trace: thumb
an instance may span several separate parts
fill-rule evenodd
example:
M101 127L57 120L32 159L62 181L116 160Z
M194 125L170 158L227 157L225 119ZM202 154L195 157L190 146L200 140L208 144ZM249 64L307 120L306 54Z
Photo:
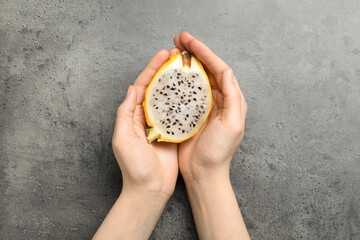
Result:
M128 89L126 98L125 99L119 107L117 111L117 116L115 125L114 136L115 138L119 136L125 136L130 135L133 130L133 125L134 113L135 111L137 98L136 93L136 89L132 86L131 85Z
M222 92L224 100L223 109L224 107L222 122L225 127L233 127L240 124L241 119L241 99L242 97L241 92L231 68L229 68L223 72L222 81Z

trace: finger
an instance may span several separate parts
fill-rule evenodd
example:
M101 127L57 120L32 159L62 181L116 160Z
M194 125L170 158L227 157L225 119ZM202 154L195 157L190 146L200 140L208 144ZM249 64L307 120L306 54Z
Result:
M215 90L222 89L218 87L217 82L213 74L208 70L206 66L204 66L204 68L206 72L210 83L211 89L214 89L212 90L217 89Z
M238 82L236 80L235 82L237 86L239 91L240 91L241 97L241 114L244 121L245 121L247 115L247 111L248 107L244 96L241 90Z
M218 86L221 86L221 82L220 82L222 74L227 68L229 68L227 64L215 54L203 43L195 38L187 32L184 32L180 34L179 38L182 45L188 50L196 55L217 78L218 84Z
M122 136L128 136L132 134L133 134L133 127L134 111L135 113L137 94L135 88L131 85L128 90L127 95L125 99L121 105L119 107L117 111L117 116L115 124L114 134L114 138L117 139Z
M223 110L223 115L222 122L225 127L229 127L233 128L239 124L239 120L242 120L241 107L241 93L236 83L236 80L231 69L229 68L223 73L222 82L222 91L224 99L223 106L224 112Z
M181 53L181 50L179 48L175 47L176 48L173 48L169 51L170 55L171 56L177 53Z
M181 43L179 35L178 35L174 37L174 42L175 46L181 50L182 51L185 49L182 43Z
M156 53L154 57L153 57L145 68L135 81L134 86L137 90L137 104L141 104L144 99L144 95L146 88L156 73L160 68L169 58L169 53L167 50L163 49Z

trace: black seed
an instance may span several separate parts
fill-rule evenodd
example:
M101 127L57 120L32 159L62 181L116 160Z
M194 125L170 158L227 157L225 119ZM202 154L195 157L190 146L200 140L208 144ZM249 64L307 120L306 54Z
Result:
M168 85L166 85L166 88L170 88L170 86Z
M181 96L181 99L183 99L183 96Z
M203 110L204 106L203 105L200 106Z
M161 79L159 77L158 81L161 82Z
M158 98L155 98L155 100L158 100Z
M202 90L202 88L200 87L197 88L200 90Z
M179 77L176 78L179 79Z
M208 97L206 96L205 94L204 98Z
M186 132L184 131L186 130L182 130L182 133Z
M193 95L189 94L188 97L191 97Z
M174 132L171 132L172 135L174 135Z
M162 110L162 112L163 114L165 110Z
M185 118L185 122L187 119L188 118Z
M170 100L170 98L166 98L169 100Z
M199 110L199 114L200 113L203 111Z
M170 128L170 125L169 125L165 128Z
M160 89L156 89L156 92L160 91L158 90Z
M174 109L170 107L169 110L172 111Z
M177 73L178 76L182 75L180 74L182 73Z
M165 119L170 122L170 119L169 118Z
M171 134L169 133L171 132L167 131L166 130L167 134Z
M163 87L162 90L165 90L165 87Z
M165 105L169 105L170 103L169 102L165 102Z
M181 128L178 128L178 130L181 130Z
M193 124L193 127L197 126L195 125L197 124Z
M173 125L176 125L178 123L174 122Z
M176 86L174 82L173 84L174 88Z
M184 81L182 80L179 82L184 83Z
M172 79L172 76L170 76L170 79Z
M195 78L195 75L192 75L192 78Z
M193 94L197 94L197 92L195 91L193 91Z
M169 89L172 90L172 91L177 89L173 87Z
M202 112L205 113L205 111Z
M155 107L157 105L155 104L152 106Z
M183 124L181 123L178 124L181 126L183 126Z
M188 99L188 102L191 102L191 99Z
M186 117L189 117L189 114L186 114Z
M160 90L160 94L163 94L162 90L161 92Z
M175 92L175 95L178 95L178 92Z
M197 101L197 99L195 98L192 99L195 101Z
M179 92L181 92L179 88L178 91Z
M180 120L176 119L175 121L178 122Z
M186 105L188 105L187 101L185 104Z
M179 87L181 84L181 82L179 80L178 83Z
M169 116L168 112L166 115L167 116Z
M155 96L155 94L152 95Z
M156 109L160 108L158 107L154 108Z
M169 94L165 93L162 95L166 96Z

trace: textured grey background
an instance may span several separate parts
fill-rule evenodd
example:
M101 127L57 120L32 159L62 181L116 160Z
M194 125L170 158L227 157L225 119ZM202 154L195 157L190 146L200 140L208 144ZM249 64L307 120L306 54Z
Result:
M171 49L173 36L185 29L202 40L232 67L244 92L249 107L245 137L232 162L231 180L252 239L360 239L360 2L356 0L340 1L329 0L307 1L272 0L194 1L122 1L100 0L78 1L0 0L1 153L0 158L0 239L90 239L121 191L121 175L111 151L111 139L117 106L121 103L129 86L154 54L162 48ZM183 183L180 178L177 187L150 239L198 239Z

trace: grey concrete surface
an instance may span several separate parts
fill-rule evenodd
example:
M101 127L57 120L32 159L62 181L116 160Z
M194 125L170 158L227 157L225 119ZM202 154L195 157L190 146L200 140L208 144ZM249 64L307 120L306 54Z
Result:
M162 48L171 49L173 37L185 29L202 40L233 68L249 105L245 137L232 161L231 180L252 239L360 239L360 2L356 0L341 1L325 0L191 1L133 1L97 0L80 1L0 0L1 155L0 162L0 239L90 239L121 191L121 175L111 150L111 141L116 109L124 98L126 90L154 54ZM176 189L150 239L198 239L183 181L180 177Z

